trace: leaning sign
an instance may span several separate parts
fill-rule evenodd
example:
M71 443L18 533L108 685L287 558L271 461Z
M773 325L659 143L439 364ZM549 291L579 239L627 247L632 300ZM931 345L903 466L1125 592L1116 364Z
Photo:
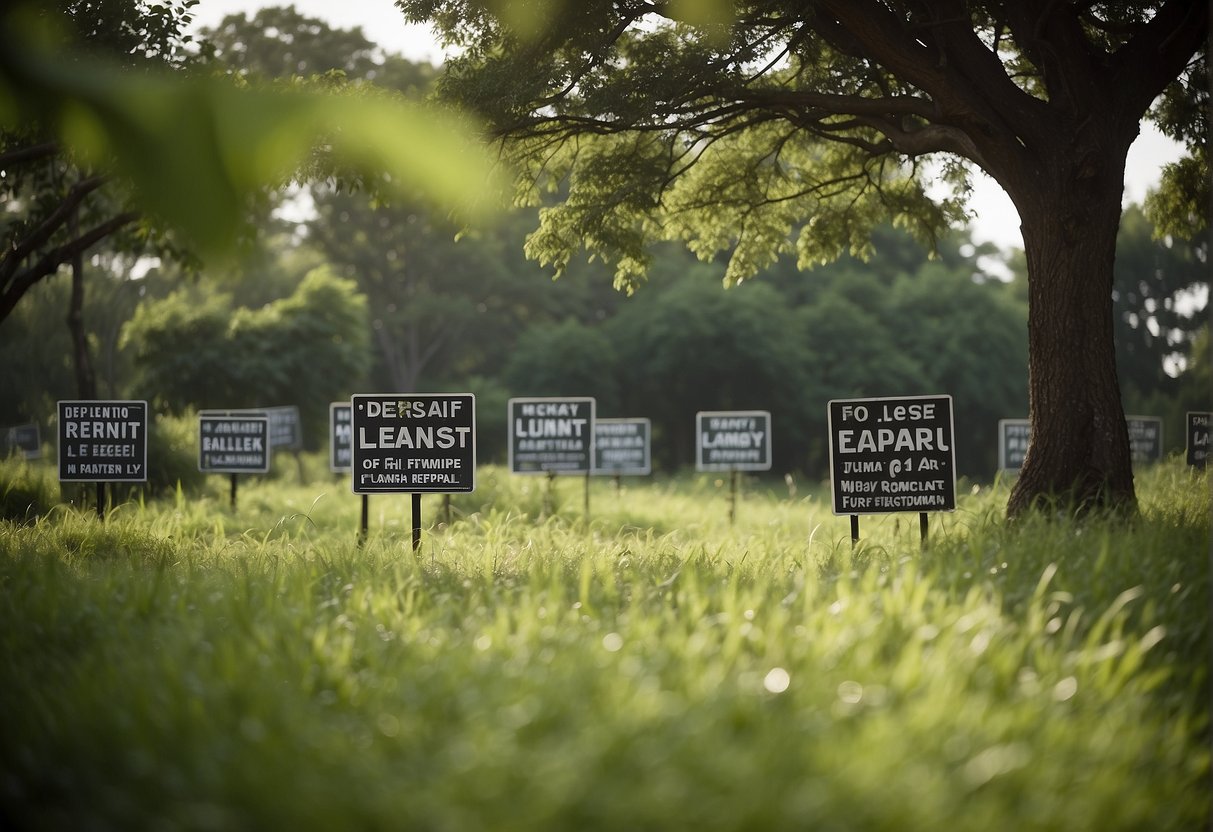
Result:
M767 411L701 411L696 414L696 469L702 471L767 471L772 467L771 439L771 414Z
M833 513L840 515L902 512L955 511L955 464L954 460L952 398L948 395L915 397L833 400L828 403L828 416Z
M596 420L594 432L595 439L594 474L613 475L647 476L651 473L651 421L646 418L612 418Z
M199 470L208 473L267 473L270 467L270 440L269 417L263 413L246 411L220 412L209 411L199 414Z
M1186 461L1188 465L1206 468L1210 445L1210 422L1213 414L1206 412L1186 412Z
M508 401L509 434L508 453L510 471L514 473L588 474L592 468L594 449L595 399L588 397L570 398L513 398Z
M357 494L390 493L461 493L474 491L475 485L476 454L475 431L475 398L473 394L390 393L386 394L356 394L351 398L352 460L352 491Z
M148 410L146 401L83 401L58 401L58 438L59 480L74 482L145 482L147 478L147 440Z

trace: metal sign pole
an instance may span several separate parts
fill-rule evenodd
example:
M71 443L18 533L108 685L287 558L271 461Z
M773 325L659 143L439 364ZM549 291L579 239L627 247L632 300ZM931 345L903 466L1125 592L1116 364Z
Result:
M235 473L230 473L230 506L232 510L235 510L237 505L237 479L238 475Z
M584 485L585 489L584 494L584 513L586 522L588 525L590 518L590 490L591 474L588 469L585 474L585 480Z
M928 514L924 512L920 514L920 536L922 548L926 548L928 541Z
M363 494L361 497L361 512L360 525L357 539L357 543L359 547L363 546L366 540L368 532L369 510L369 495Z
M850 515L850 527L852 548L854 549L858 543L860 534L859 527L859 516L854 514Z
M730 525L734 525L736 515L737 493L737 471L734 467L730 473L730 502L729 519Z
M415 492L411 494L412 510L412 549L415 554L420 551L421 543L421 493Z
M97 504L96 508L98 519L104 521L105 517L105 493L106 491L104 482L96 482L96 496Z

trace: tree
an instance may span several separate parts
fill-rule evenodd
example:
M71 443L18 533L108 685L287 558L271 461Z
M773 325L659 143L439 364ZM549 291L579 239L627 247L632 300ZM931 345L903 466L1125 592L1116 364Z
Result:
M1060 499L1080 509L1106 504L1132 512L1136 499L1116 369L1110 296L1126 154L1150 106L1166 90L1174 101L1208 100L1200 52L1208 37L1209 4L1180 0L1161 2L1057 3L1044 0L838 0L657 4L641 0L593 0L545 4L546 27L522 16L534 3L401 0L407 17L433 20L462 54L447 64L444 93L486 115L509 160L520 166L520 198L534 200L563 182L568 193L546 210L528 244L531 255L560 267L580 248L614 259L618 283L633 286L646 267L646 244L655 239L679 239L704 258L729 250L728 280L748 279L788 250L806 267L864 249L871 227L889 219L928 239L961 216L968 163L980 167L1004 187L1020 213L1029 275L1029 410L1035 440L1007 506L1012 517L1043 500ZM957 188L954 198L932 203L923 182L932 169ZM694 23L664 17L680 10L699 17ZM942 169L921 164L943 158Z

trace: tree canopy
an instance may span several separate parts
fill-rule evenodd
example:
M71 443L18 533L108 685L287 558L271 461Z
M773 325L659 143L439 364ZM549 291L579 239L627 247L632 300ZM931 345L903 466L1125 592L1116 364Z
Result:
M527 252L561 268L579 248L613 260L618 283L632 287L645 272L650 241L678 239L704 259L727 252L729 282L747 279L789 252L806 268L849 252L866 256L872 228L893 221L928 241L963 214L969 164L982 168L1006 190L1020 213L1029 275L1029 373L1034 442L1008 508L1013 514L1057 497L1081 509L1097 505L1136 506L1116 369L1110 298L1126 154L1143 118L1153 114L1197 147L1208 140L1198 117L1208 97L1203 51L1208 33L1208 4L1187 2L1054 3L1043 0L988 2L953 0L835 0L718 3L689 20L693 4L616 0L544 3L546 26L521 14L535 3L401 0L409 18L432 20L462 53L449 64L441 85L446 95L484 114L506 157L519 168L519 199L546 204ZM928 174L953 185L951 197L928 199ZM1192 156L1197 172L1208 156L1199 150Z

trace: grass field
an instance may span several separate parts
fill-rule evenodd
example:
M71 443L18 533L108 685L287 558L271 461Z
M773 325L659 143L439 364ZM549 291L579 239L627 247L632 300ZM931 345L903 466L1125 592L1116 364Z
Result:
M931 516L929 548L920 549L916 514L864 518L858 549L820 491L747 482L732 525L726 483L710 477L593 482L589 522L582 514L583 481L560 480L548 510L545 481L484 468L475 494L455 497L452 523L427 529L419 554L410 552L408 497L372 497L367 545L356 546L359 504L343 479L242 481L236 510L227 506L226 480L214 478L207 496L115 505L102 524L90 510L59 507L35 522L0 524L0 827L19 829L311 830L398 829L1193 830L1210 824L1210 478L1169 463L1137 476L1143 514L1138 521L1031 519L1010 530L1002 521L1005 487L966 490L957 513ZM442 518L441 498L425 498L425 523Z

